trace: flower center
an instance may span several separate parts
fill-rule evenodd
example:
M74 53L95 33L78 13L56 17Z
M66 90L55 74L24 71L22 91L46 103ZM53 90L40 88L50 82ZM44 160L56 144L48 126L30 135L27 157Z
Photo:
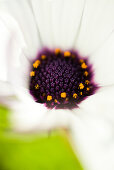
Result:
M78 106L78 104L88 96L93 94L97 88L97 87L93 81L93 75L91 65L88 64L88 62L87 58L85 59L80 58L80 56L74 51L62 51L59 49L55 49L54 51L46 50L42 51L38 56L36 60L33 63L32 68L30 74L30 78L29 89L31 94L34 98L36 102L40 103L44 103L49 108L73 108Z

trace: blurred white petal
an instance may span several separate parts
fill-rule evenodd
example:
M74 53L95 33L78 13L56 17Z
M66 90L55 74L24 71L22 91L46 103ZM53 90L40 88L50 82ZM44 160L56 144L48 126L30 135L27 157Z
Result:
M0 99L4 96L10 96L14 95L14 92L12 87L8 82L4 81L0 81Z
M90 56L90 61L93 65L95 73L95 79L97 83L102 86L114 84L114 77L113 72L114 74L114 33L112 33L109 39L103 44L102 44L101 48L98 48L100 49L95 52L97 53L92 53L94 54Z
M72 48L72 47L78 31L82 13L83 11L84 4L84 0L79 0L81 1L75 0L61 0L55 1L57 0L52 1L40 0L31 0L35 16L41 37L42 43L43 41L43 46L51 47L52 48L56 47L65 48Z
M80 31L75 43L75 46L82 54L87 55L88 55L99 47L105 40L106 42L108 35L109 37L114 28L114 1L112 0L86 0L86 2L83 16L82 20L81 27Z
M40 41L38 30L36 25L34 15L32 11L31 5L28 1L18 0L7 0L3 1L0 1L0 13L4 15L5 14L7 14L8 17L13 17L15 20L15 22L18 21L19 26L22 32L25 39L26 45L27 43L27 47L26 51L30 58L31 57L36 56L37 52L40 47L41 46ZM8 26L10 25L11 27L12 23L9 23ZM8 22L7 19L6 22Z
M74 140L75 147L77 148L80 153L83 162L88 169L89 170L102 170L100 169L106 170L108 169L113 170L114 168L114 164L113 160L114 154L114 102L113 98L114 94L114 87L112 86L113 87L109 87L101 89L98 93L90 97L86 100L80 104L80 114L78 115L78 119L73 118L75 119L72 121L72 137Z
M42 127L42 123L47 113L47 108L46 108L42 105L38 103L33 102L35 101L28 102L30 103L18 102L14 101L10 104L12 111L11 117L10 119L12 123L13 129L14 131L23 132L36 131L38 128L39 132L40 130L44 130L46 128L44 127L46 126Z
M6 65L7 61L7 56L6 58L7 54L7 50L6 52L7 45L7 41L9 40L9 33L7 29L1 20L0 21L0 80L5 81L7 80L7 63Z

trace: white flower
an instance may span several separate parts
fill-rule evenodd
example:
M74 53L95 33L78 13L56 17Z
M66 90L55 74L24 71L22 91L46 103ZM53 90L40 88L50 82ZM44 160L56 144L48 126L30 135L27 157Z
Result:
M113 33L114 25L114 0L98 0L100 1L92 0L57 0L50 1L46 0L37 0L23 1L11 0L7 1L3 0L0 3L0 11L1 27L5 32L3 38L5 38L7 42L5 52L0 49L5 55L0 57L1 61L0 74L1 72L1 80L7 80L13 89L7 92L5 87L0 87L0 94L2 94L2 102L6 101L6 95L12 95L15 88L15 94L19 97L19 101L8 101L9 105L14 109L12 120L15 124L15 129L22 131L49 129L60 126L70 127L73 139L76 147L79 151L83 161L86 167L91 170L114 170L114 163L113 159L114 155L114 140L113 136L114 120L114 74L114 31ZM29 95L27 87L28 81L27 83L29 71L30 59L35 57L39 49L46 47L53 48L58 47L65 49L75 48L83 56L89 56L89 60L93 65L95 72L95 81L102 87L94 95L89 97L80 104L78 109L68 110L47 110L47 108L40 104L34 102L33 98ZM8 67L8 72L4 76L4 72ZM4 86L4 82L1 82L0 86ZM4 46L3 41L1 41L1 46ZM7 68L5 65L6 61L7 63ZM1 32L1 38L3 33Z

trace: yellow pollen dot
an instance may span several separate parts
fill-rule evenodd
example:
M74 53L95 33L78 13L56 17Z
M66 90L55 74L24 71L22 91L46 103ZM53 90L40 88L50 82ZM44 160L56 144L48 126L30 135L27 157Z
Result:
M68 101L70 99L68 97L64 100Z
M86 84L88 85L90 82L89 80L86 80L85 83Z
M47 96L47 101L51 101L52 100L52 96L50 95Z
M85 61L82 59L80 59L80 63L83 63Z
M88 76L88 72L86 70L84 73L85 76Z
M43 93L43 97L47 94Z
M84 87L84 86L81 82L79 85L80 90L81 89L85 88Z
M66 98L66 92L62 92L61 94L61 98Z
M33 67L36 68L40 65L40 60L36 60L33 64Z
M47 59L46 58L46 55L42 55L41 58L43 60Z
M87 87L87 91L91 90L89 89L91 88Z
M77 98L77 94L75 92L73 95L73 98Z
M39 89L39 85L37 83L35 86L35 89Z
M35 76L35 71L31 71L30 74L31 78L33 76Z
M58 54L62 51L58 48L55 49L55 54Z
M64 57L68 57L72 54L68 51L65 51L64 53Z
M72 56L73 60L75 57L75 55L73 53Z
M86 69L87 67L88 66L84 63L82 63L81 66L81 68Z
M54 101L56 104L58 102L56 98Z
M80 92L80 95L82 95L82 92Z

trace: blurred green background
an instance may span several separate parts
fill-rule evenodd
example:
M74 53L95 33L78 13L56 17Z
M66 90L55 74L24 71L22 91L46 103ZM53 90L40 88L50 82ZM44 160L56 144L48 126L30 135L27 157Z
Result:
M5 107L4 106L0 106L0 170L83 170L83 169L78 159L74 153L70 145L68 138L67 132L66 132L62 130L54 131L49 134L48 133L40 134L17 134L12 132L11 127L11 126L8 120L8 116L10 115L10 111Z

